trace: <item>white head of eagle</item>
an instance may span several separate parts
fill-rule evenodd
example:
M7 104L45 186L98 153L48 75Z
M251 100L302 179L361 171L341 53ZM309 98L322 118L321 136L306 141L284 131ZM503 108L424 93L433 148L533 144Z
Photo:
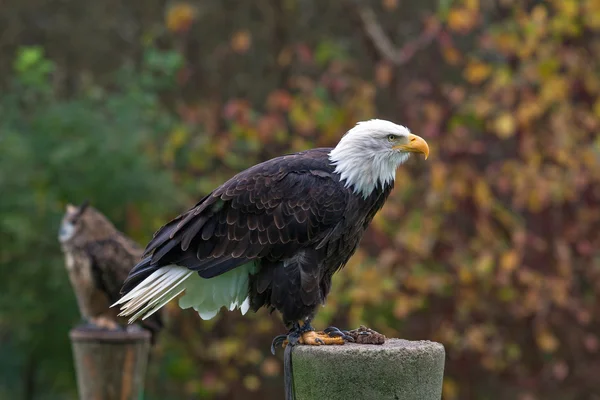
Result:
M383 205L392 189L396 169L415 152L428 156L429 150L427 143L403 126L382 120L371 120L359 123L345 134L335 148L318 148L271 159L239 173L204 197L193 207L160 228L147 246L143 258L131 271L122 289L123 297L115 304L121 304L121 315L129 316L132 321L140 317L146 318L182 292L179 302L180 308L194 308L203 319L211 319L223 307L231 310L239 308L243 313L263 307L280 312L285 325L294 332L302 327L302 335L310 330L310 322L330 291L332 275L343 267L356 249L368 224ZM328 342L324 337L319 343Z
M337 145L329 154L329 158L336 167L335 172L339 174L347 186L352 186L356 192L366 197L371 193L376 186L382 186L394 180L396 169L408 159L411 153L415 152L424 153L427 159L429 152L428 145L423 139L413 134L406 127L384 120L374 119L359 123L345 134Z

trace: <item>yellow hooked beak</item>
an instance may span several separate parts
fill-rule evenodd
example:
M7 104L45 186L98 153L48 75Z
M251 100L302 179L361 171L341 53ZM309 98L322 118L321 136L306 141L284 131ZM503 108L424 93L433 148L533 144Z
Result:
M429 153L429 148L427 142L422 138L411 133L408 137L408 144L398 145L393 147L394 150L401 150L407 152L422 153L427 160Z

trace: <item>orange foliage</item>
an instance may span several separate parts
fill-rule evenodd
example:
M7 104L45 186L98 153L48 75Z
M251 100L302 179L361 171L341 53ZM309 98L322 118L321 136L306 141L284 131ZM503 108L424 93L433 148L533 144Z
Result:
M166 15L166 25L169 30L175 32L185 32L189 30L196 17L197 12L195 7L188 3L179 3L173 5L169 7Z

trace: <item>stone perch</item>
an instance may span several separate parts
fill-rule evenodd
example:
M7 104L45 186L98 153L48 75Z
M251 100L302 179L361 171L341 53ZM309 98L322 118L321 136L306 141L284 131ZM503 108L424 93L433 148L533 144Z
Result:
M443 345L429 341L410 341L399 339L387 339L383 345L365 345L349 343L341 346L298 346L293 349L292 360L293 379L296 400L345 400L349 399L380 400L441 400L445 353Z
M80 400L137 400L142 398L146 369L150 346L150 333L144 330L132 331L123 331L95 330L80 328L75 328L69 331L73 349L79 396Z

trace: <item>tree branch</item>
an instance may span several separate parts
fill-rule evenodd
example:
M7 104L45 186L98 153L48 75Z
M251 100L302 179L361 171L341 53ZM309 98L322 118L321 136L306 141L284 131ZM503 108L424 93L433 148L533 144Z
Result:
M368 6L359 1L355 1L358 13L366 36L370 41L381 57L397 67L405 64L410 61L417 51L429 45L436 36L440 28L439 24L433 24L429 27L417 38L407 43L402 48L397 48L386 34L380 24L374 11Z

